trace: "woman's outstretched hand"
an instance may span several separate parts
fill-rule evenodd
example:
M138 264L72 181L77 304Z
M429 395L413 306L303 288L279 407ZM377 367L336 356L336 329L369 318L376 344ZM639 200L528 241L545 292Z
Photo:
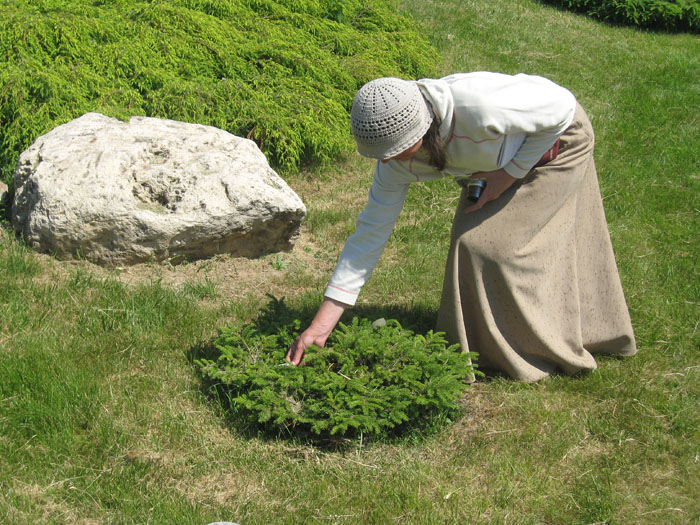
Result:
M486 186L477 202L464 209L465 214L482 208L486 203L496 199L510 187L517 179L508 174L505 170L501 169L495 171L483 172L478 172L471 175L473 179L486 179Z
M339 320L347 305L329 298L324 298L320 307L310 326L298 337L289 350L286 356L286 360L295 366L300 364L304 357L306 349L312 345L323 347L327 339Z
M330 333L317 333L311 326L306 330L295 340L286 356L286 360L295 366L301 363L305 354L306 349L311 345L315 345L319 347L323 347Z

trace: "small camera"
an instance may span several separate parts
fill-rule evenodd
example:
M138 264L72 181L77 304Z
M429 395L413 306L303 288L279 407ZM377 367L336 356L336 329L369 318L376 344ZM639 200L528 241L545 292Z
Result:
M483 191L486 186L486 179L475 179L469 181L466 186L467 190L467 199L474 203L478 201L481 196Z

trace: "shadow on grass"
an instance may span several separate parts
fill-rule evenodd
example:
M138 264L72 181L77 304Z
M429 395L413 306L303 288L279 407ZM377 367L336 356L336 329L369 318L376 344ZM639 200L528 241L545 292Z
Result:
M187 357L195 369L199 380L199 388L220 410L220 414L230 431L245 439L260 439L272 441L288 440L300 445L307 445L330 451L341 451L355 447L360 442L363 446L372 441L399 443L419 443L442 430L452 422L448 414L437 412L424 418L399 425L390 433L377 437L352 434L338 437L319 436L299 427L283 429L277 426L258 423L247 410L243 409L234 402L230 387L203 375L196 362L202 360L216 361L221 354L215 339L189 349ZM313 318L317 310L316 303L288 305L284 301L269 295L270 301L250 324L262 335L275 335L284 330L294 333L306 328ZM409 309L393 306L384 307L362 306L346 312L341 322L348 323L355 317L368 319L372 321L380 318L389 319L399 319L402 327L416 334L424 334L433 329L437 314L434 308L418 306Z

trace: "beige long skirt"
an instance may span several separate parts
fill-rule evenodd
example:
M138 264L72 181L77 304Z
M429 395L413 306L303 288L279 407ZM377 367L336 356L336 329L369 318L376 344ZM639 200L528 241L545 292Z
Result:
M547 164L534 169L497 199L475 212L464 215L463 210L469 203L463 190L453 224L437 327L453 343L459 343L464 351L478 353L477 363L480 369L496 369L517 380L536 381L555 372L570 374L596 369L594 354L603 353L628 356L636 353L635 340L609 236L593 158L594 135L589 119L579 105L572 124L562 136L558 156Z

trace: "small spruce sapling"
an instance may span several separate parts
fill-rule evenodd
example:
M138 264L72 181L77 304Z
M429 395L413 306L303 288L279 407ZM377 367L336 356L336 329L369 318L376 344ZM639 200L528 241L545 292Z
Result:
M340 323L323 349L312 347L308 349L303 366L286 366L285 353L300 331L300 321L284 319L268 313L259 319L258 325L238 323L222 329L214 342L215 354L209 359L199 359L194 362L214 392L228 401L228 408L262 429L283 435L305 435L318 438L397 435L432 424L437 418L446 423L459 415L458 401L467 385L467 379L478 373L469 361L474 355L461 352L458 345L449 346L442 333L430 331L422 336L404 328L395 320L373 325L369 320L354 318L350 324ZM275 302L273 309L282 303Z

